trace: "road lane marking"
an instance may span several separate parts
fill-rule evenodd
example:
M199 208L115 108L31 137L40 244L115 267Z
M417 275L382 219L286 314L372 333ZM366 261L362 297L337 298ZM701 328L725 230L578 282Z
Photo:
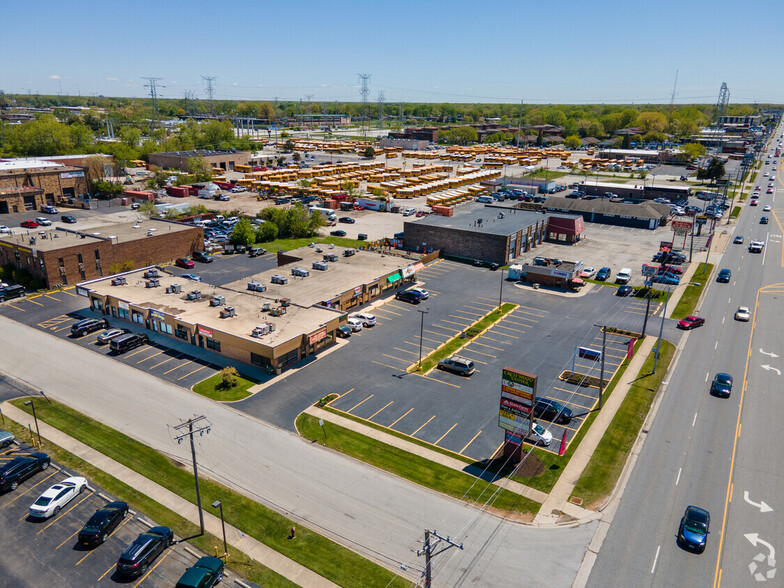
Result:
M366 418L369 420L369 421L393 403L395 401L390 401L389 403L382 408L377 411L372 415Z
M698 414L698 413L695 412L694 419L693 417L692 427L694 427L695 426Z
M441 436L434 444L434 445L438 445L442 439L448 435L457 425L457 423L455 423L452 427Z
M482 432L482 430L479 430L477 434L460 450L459 454L462 455L464 452L473 442Z
M676 486L678 486L682 471L682 468L679 468L679 469L675 483Z
M655 570L657 563L658 558L660 551L661 546L659 545L657 548L655 556L651 570L651 574L652 574L656 571Z
M716 350L718 345L718 339L715 343L714 349Z
M415 431L411 434L412 437L428 424L430 422L434 419L436 415L434 415L423 424Z
M371 394L363 400L358 403L352 407L352 408L345 412L349 413L366 401L373 397L374 395L375 394Z
M710 372L706 373L705 380L705 382L707 382L709 377L709 373Z
M401 416L392 423L389 426L390 429L401 420L406 416L412 411L415 409L411 408L406 412L406 413Z

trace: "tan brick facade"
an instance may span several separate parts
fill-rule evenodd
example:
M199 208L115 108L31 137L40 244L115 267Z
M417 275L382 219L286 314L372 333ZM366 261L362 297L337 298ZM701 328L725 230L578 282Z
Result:
M71 166L59 166L57 167L36 167L0 170L0 214L39 210L43 204L57 205L79 196L88 194L89 184L88 170Z

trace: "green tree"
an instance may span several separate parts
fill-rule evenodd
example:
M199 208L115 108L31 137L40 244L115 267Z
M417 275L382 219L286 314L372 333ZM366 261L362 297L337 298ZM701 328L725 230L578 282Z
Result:
M292 152L294 148L294 144L292 140L288 139L284 144L283 147L283 151L287 153L288 153Z
M565 148L575 150L573 149L578 149L582 146L582 142L578 135L572 135L565 138L564 143Z
M689 161L692 161L705 155L707 151L706 147L704 145L697 143L686 143L681 146L681 151L687 156Z
M147 201L141 203L138 209L139 213L148 218L159 215L158 214L157 210L153 202Z
M278 235L278 228L276 224L270 221L265 221L256 229L256 243L266 243L274 241Z
M52 114L44 114L36 120L24 123L15 127L12 127L9 140L12 152L18 155L31 156L58 155L69 153L73 147L73 142L68 125L58 121Z
M299 238L311 236L312 234L310 227L310 218L309 211L303 205L299 203L288 209L286 217L287 231L288 235L293 238Z
M119 129L118 135L122 143L132 148L136 148L139 146L141 139L141 132L138 128L131 126L123 126Z
M364 151L363 154L364 157L370 159L374 158L376 154L375 149L371 146L367 146Z
M226 366L219 372L220 380L218 387L224 390L229 390L237 385L237 381L239 374L235 367L231 366Z
M292 158L294 162L298 162L301 160L301 156L299 152L294 152Z
M191 175L194 176L195 181L199 182L203 182L211 180L212 176L211 168L206 159L200 156L188 158L188 170Z
M72 149L76 150L83 151L93 142L93 134L90 128L80 121L78 121L68 127L72 145Z
M642 112L637 117L637 126L641 128L645 133L652 132L662 133L667 129L668 123L667 118L664 114L657 112Z
M256 241L256 237L254 229L250 221L246 217L241 217L238 223L234 227L229 237L230 244L237 246L251 247Z

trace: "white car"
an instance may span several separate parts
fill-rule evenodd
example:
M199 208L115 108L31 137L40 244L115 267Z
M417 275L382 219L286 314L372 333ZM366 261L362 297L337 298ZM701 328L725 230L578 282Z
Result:
M740 306L735 312L734 319L738 321L748 322L750 319L750 309L744 306Z
M29 513L31 517L40 518L48 518L52 516L56 516L64 506L68 504L73 498L82 493L87 486L87 480L82 477L70 477L63 481L54 485L47 490L30 506Z
M8 226L2 225L0 225L0 234L11 234L11 230Z
M246 191L246 188L243 186L236 186L232 188L229 191L233 193L241 193Z
M415 288L408 291L413 292L419 295L421 300L427 300L429 297L429 293L427 290L420 288Z
M37 223L41 226L51 226L52 224L51 220L45 217L37 217L35 220L36 224Z
M363 326L362 322L358 319L354 318L349 318L347 322L347 326L351 329L352 332L358 332L362 330Z
M765 172L764 175L764 177L768 177L770 176L769 172Z
M763 211L767 212L772 210L771 206L770 205L766 205L765 207L764 205Z
M356 319L360 321L364 327L373 327L376 323L376 316L366 313L355 313L349 316L350 319Z
M536 422L534 422L531 432L526 438L527 440L531 441L535 444L541 443L546 446L550 445L552 441L552 434L546 429L540 425Z
M585 278L591 278L596 273L596 269L592 267L584 267L580 275L580 277Z

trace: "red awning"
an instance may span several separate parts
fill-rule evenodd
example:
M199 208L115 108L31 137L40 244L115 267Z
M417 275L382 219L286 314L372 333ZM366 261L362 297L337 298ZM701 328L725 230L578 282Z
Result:
M574 278L570 281L574 284L579 285L584 285L585 283L583 279L579 278Z

